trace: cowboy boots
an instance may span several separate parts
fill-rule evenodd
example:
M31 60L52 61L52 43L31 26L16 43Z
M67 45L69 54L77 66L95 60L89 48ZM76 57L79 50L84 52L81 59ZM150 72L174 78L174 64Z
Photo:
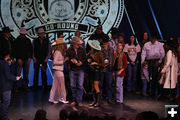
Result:
M94 103L94 107L100 107L101 97L100 98L100 93L96 93L97 99L97 101L95 105Z
M95 92L93 94L93 101L90 105L89 103L89 106L94 106L96 104L97 100L97 96Z

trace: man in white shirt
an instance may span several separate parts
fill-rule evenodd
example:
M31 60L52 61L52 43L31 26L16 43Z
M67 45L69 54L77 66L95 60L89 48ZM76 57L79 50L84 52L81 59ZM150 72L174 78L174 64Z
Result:
M151 80L151 95L154 96L155 96L156 91L158 83L157 77L158 75L158 69L159 65L162 61L165 55L165 53L162 43L161 43L157 41L157 37L153 35L151 38L152 38L151 41L147 42L144 46L142 50L141 59L141 63L144 63L142 62L147 61L148 63L149 69L149 73Z

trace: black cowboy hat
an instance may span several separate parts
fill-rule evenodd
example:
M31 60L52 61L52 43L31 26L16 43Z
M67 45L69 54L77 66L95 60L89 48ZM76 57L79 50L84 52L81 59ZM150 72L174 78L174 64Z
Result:
M15 31L13 30L8 27L3 27L2 30L3 33L7 33Z

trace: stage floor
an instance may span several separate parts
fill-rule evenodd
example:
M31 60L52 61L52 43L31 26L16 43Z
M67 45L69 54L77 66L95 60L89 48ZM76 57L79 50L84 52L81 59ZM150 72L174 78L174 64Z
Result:
M103 105L102 106L98 108L90 107L88 105L91 101L86 98L87 99L83 101L83 107L71 106L73 105L67 104L60 104L62 103L56 104L52 104L48 102L49 94L50 89L44 92L40 89L41 90L34 91L32 90L28 92L12 93L12 98L10 107L9 112L9 116L10 120L19 120L17 119L31 120L34 118L35 112L39 109L45 109L47 112L47 118L50 120L56 120L58 119L59 111L62 109L66 109L69 111L75 110L80 112L83 110L88 110L90 115L96 115L103 116L106 114L111 114L116 116L116 118L124 117L130 119L134 120L135 116L140 112L145 111L153 111L157 113L160 117L164 117L165 113L165 105L169 104L167 100L158 100L158 101L149 97L144 97L140 95L136 95L135 93L129 93L125 92L124 95L124 104L119 104L121 105L114 104L110 105L103 101ZM176 104L179 103L179 99L178 101L170 104Z

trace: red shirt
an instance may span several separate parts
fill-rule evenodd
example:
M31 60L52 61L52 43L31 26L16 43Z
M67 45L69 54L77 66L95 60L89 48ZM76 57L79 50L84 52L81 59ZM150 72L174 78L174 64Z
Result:
M123 52L123 70L124 68L123 72L118 76L123 77L125 77L126 73L125 74L125 70L127 67L127 58L125 54Z

